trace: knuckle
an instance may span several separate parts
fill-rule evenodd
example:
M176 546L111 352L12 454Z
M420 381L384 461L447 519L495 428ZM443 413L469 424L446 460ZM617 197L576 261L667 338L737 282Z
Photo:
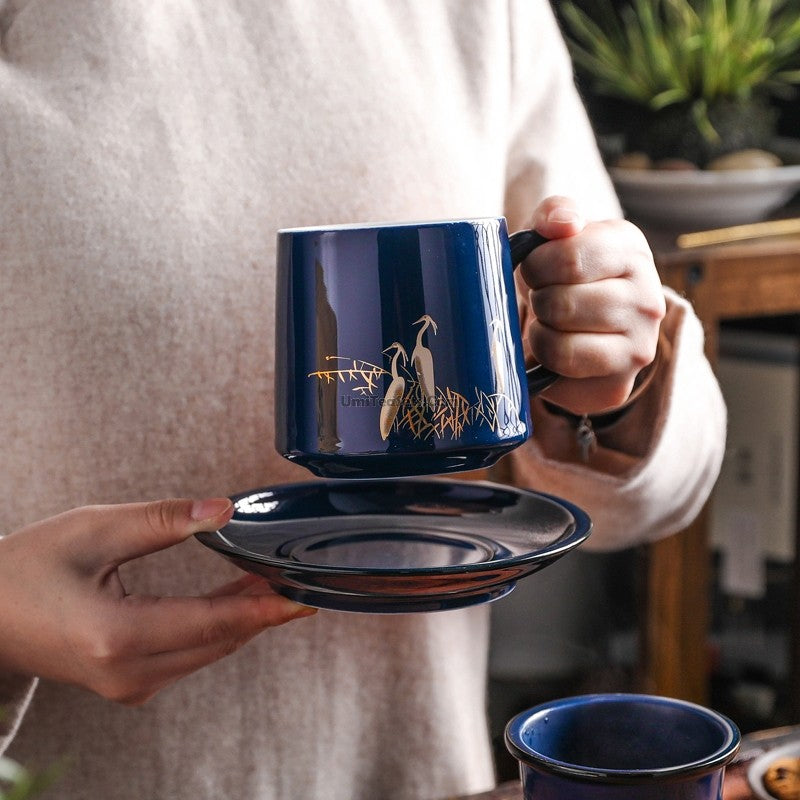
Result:
M667 309L666 299L662 290L661 289L661 284L658 285L659 290L656 294L651 311L652 318L660 324L666 315Z
M660 325L659 321L654 319L651 324L644 326L640 331L632 331L629 338L631 344L630 351L630 358L633 365L641 369L652 363L656 357L659 344L659 335Z
M636 374L646 367L652 362L652 358L648 358L643 354L635 352L632 358L632 369L635 375Z
M654 360L657 354L658 342L657 338L653 338L640 348L633 351L632 358L633 366L640 370L650 365Z
M561 375L565 377L577 377L575 372L577 355L573 342L573 337L561 335L544 327L537 326L537 330L532 337L531 346L538 361Z
M555 270L554 277L558 282L567 283L579 283L585 280L585 267L582 249L578 237L571 237L566 239L559 240L558 256L554 265Z
M667 306L662 284L655 278L652 282L634 282L631 292L636 301L632 307L641 315L659 324L666 314Z
M617 408L623 405L629 397L630 391L630 385L622 384L618 390L610 390L606 399L606 407L610 409Z
M116 629L108 629L101 631L87 631L87 636L83 644L83 649L90 662L100 669L113 666L123 661L132 654L131 638L123 631Z
M84 530L95 531L102 530L105 526L107 522L107 514L108 506L98 505L90 505L70 509L59 515L58 519L61 524L61 530Z
M144 511L144 515L145 521L150 531L156 534L173 529L177 518L177 510L174 503L167 501L150 501L145 504Z
M559 327L567 325L575 316L575 305L571 297L571 293L562 288L548 287L538 291L534 295L533 304L534 312L539 320L552 327Z
M632 359L633 365L637 372L651 364L655 356L655 349L647 348L634 352Z

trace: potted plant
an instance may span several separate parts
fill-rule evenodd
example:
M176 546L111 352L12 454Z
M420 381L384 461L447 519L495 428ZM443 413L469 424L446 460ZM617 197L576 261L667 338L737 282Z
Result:
M767 152L775 132L776 116L772 96L789 92L800 79L800 14L795 0L628 0L619 9L608 0L595 0L591 14L573 2L564 2L559 9L566 26L566 36L578 74L588 76L596 94L621 99L628 111L620 121L620 131L626 138L625 149L643 152L653 163L668 159L666 166L715 167L719 158L743 150L741 166L769 166ZM763 160L748 164L746 158Z

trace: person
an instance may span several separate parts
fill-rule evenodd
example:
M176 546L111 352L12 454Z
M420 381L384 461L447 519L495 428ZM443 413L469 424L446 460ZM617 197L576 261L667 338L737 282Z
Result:
M594 518L590 547L620 547L670 534L687 524L703 505L718 472L724 444L725 407L702 349L702 328L686 302L660 285L646 241L622 216L573 82L568 56L547 0L317 1L138 2L97 0L5 0L0 3L0 138L3 154L0 224L3 464L0 558L0 705L4 706L2 749L25 766L62 765L51 795L71 800L347 799L427 800L487 789L495 782L484 709L489 612L486 606L429 614L372 615L310 610L282 598L192 540L192 533L225 524L233 493L312 477L274 452L272 419L275 231L284 226L505 215L512 231L531 224L552 240L527 259L519 277L529 355L566 376L534 403L535 436L502 462L504 480L567 497ZM595 423L590 447L578 448L573 416Z

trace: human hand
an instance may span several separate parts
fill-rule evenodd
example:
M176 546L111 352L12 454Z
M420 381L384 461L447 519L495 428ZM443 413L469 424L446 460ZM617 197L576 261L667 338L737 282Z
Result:
M663 290L648 243L640 230L624 219L585 223L575 203L569 198L554 196L543 201L536 210L530 226L550 240L533 251L520 266L520 276L528 287L533 318L527 329L528 344L534 359L563 377L542 393L551 401L576 414L595 414L622 405L630 394L637 374L655 358L660 324L667 310Z
M118 571L120 564L181 542L201 530L215 530L231 519L232 503L220 498L196 502L184 499L79 508L33 524L0 539L0 668L82 686L108 699L131 705L140 704L170 683L232 652L263 630L315 612L274 593L261 578L247 575L202 597L152 597L127 594Z

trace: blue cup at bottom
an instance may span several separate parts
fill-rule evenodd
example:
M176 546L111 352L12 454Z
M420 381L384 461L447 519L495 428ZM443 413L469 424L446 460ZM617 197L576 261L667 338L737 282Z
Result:
M524 800L704 800L721 800L724 768L736 755L742 738L737 726L725 716L696 704L671 698L640 694L597 694L566 698L543 704L518 714L506 725L505 740L508 751L519 761Z

